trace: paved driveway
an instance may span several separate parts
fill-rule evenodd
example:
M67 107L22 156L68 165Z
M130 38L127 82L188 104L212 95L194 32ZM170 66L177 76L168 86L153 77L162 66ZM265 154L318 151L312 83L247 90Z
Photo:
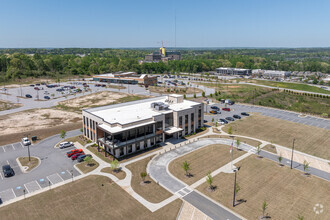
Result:
M0 147L0 165L9 164L14 168L15 176L7 178L3 177L2 170L0 177L0 196L3 202L14 198L23 195L25 190L26 194L62 181L72 178L72 172L74 177L81 174L73 167L76 162L66 157L66 152L74 148L74 147L63 149L55 149L54 145L62 140L58 134L42 141L35 145L31 145L30 148L31 155L40 158L41 164L29 173L22 173L16 161L17 157L24 157L28 156L27 147L17 143ZM67 132L67 137L75 136L82 133L78 130Z
M224 219L226 220L241 219L224 208L213 202L204 196L196 192L184 183L174 177L167 171L167 167L172 160L180 156L207 145L214 144L224 144L229 145L233 142L228 139L201 139L201 140L186 145L170 151L155 157L148 166L147 171L153 179L161 185L172 193L177 195L194 206L213 219ZM241 148L246 151L250 151L254 152L254 149L248 145L242 143ZM229 147L228 149L228 155L229 153Z

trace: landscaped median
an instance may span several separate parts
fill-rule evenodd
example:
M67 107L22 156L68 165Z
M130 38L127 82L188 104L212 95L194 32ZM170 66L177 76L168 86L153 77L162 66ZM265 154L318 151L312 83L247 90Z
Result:
M20 157L16 159L18 160L17 161L21 168L23 172L29 172L38 166L39 166L40 162L40 159L36 157Z
M126 173L119 168L119 169L115 171L110 167L105 167L107 168L104 168L100 171L102 172L111 174L115 176L120 180L125 179L126 175Z
M256 140L251 139L243 137L234 136L224 135L208 135L200 138L222 138L231 139L235 141L236 143L236 140L240 140L242 142L240 143L245 143L252 146L256 146L255 147L261 144L261 142Z
M144 159L128 165L125 167L128 169L132 172L132 175L131 186L135 192L151 203L158 203L172 196L173 195L155 182L149 177L148 177L146 169L148 164L151 159L151 157L149 157Z
M207 172L212 172L230 162L232 158L232 154L230 152L230 146L226 145L218 144L211 144L213 145L206 146L180 157L170 162L169 167L169 171L176 177L187 184L190 185L194 183L204 177L209 173ZM233 159L234 159L246 153L247 152L236 150L238 149L233 149ZM189 168L187 172L185 170L183 167L185 162L188 162ZM191 175L186 175L188 173Z
M213 191L209 191L209 184L206 182L199 186L197 190L237 213L248 219L258 219L262 214L262 207L265 201L267 206L264 214L272 219L298 219L298 216L302 216L306 219L327 219L329 215L329 208L330 204L329 195L329 182L314 176L309 176L298 170L285 166L278 166L278 163L269 160L264 158L260 158L255 155L252 155L234 165L241 168L237 173L236 186L241 189L236 192L236 206L232 207L233 201L233 190L235 174L221 173L213 177L213 185L217 188Z

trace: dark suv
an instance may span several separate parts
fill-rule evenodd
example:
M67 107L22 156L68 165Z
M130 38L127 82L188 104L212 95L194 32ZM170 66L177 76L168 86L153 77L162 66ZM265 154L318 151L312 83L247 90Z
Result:
M241 119L241 116L235 114L235 115L232 116L237 119Z
M4 172L4 177L9 177L14 175L14 171L11 167L10 165L4 165L3 167L2 165L3 174Z

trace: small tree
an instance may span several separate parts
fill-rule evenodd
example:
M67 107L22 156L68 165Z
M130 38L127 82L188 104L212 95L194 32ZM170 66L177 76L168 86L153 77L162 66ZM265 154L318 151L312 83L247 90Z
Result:
M184 99L186 99L186 94L184 94Z
M147 173L145 172L141 172L140 175L142 179L143 182L145 182L145 177L146 179Z
M203 90L202 95L204 98L205 96L205 92Z
M214 122L214 120L216 119L212 118L212 122Z
M113 171L114 172L118 172L119 164L118 160L116 159L110 163L110 166Z
M232 135L232 126L229 126L228 130L228 134L231 135Z
M236 196L237 194L241 189L239 185L238 186L238 182L237 184L236 182L235 191Z
M206 179L206 180L209 185L209 187L212 191L213 189L213 185L212 187L213 180L213 176L212 178L211 172L208 172Z
M186 161L185 161L182 166L183 170L184 169L186 177L187 176L189 176L190 164Z
M238 138L236 141L237 148L239 151L239 147L241 143L241 142Z
M304 216L302 216L298 214L298 220L304 220Z
M92 165L90 163L92 159L90 156L86 156L84 159L84 161L86 161L88 166Z
M303 163L304 171L307 175L307 171L309 171L309 165L310 163L305 160L304 161Z
M83 128L80 128L80 132L83 132Z
M279 164L281 165L282 164L282 160L283 158L281 154L280 154L278 158Z
M265 215L265 212L268 206L267 202L265 200L262 205L263 217L264 219Z
M260 158L260 154L261 148L260 144L258 144L257 149L257 153Z
M218 122L216 121L215 123L215 127L218 127Z
M194 93L193 97L196 98L196 93Z
M66 136L66 131L65 130L61 130L60 136L63 140Z

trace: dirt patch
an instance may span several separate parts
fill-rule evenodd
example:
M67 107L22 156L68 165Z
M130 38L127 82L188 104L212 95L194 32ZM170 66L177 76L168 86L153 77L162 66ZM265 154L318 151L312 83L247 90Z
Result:
M20 107L24 105L21 104L13 103L7 101L1 100L0 101L0 111L7 110Z
M73 123L56 126L39 129L26 131L27 132L15 132L5 135L1 135L0 138L0 146L17 142L21 142L21 138L28 136L29 137L33 136L37 136L39 141L51 136L58 134L63 130L68 131L77 129L82 128L82 122L75 122L77 123Z
M30 131L35 130L52 127L59 125L74 123L80 121L81 121L81 115L77 113L72 112L68 112L52 109L36 109L34 110L29 110L11 114L0 116L0 125L1 135L6 135L14 133L22 133Z

